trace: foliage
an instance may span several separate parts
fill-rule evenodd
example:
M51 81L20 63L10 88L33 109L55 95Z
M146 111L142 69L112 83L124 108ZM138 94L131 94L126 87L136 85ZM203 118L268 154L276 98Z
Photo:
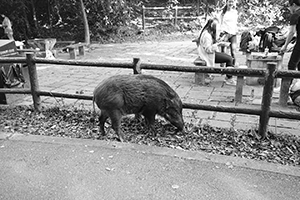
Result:
M253 0L242 0L238 6L238 7L240 11L240 17L239 22L247 27L267 26L276 25L281 25L286 23L289 15L289 12L286 6L282 4L276 4L271 0L267 1Z
M55 37L59 40L69 40L84 41L84 29L80 5L78 0L67 0L63 1L57 0L0 0L0 13L4 13L10 18L13 23L14 37L18 40L25 40L29 38L46 37ZM166 7L165 12L171 16L173 12L171 8L178 4L180 6L191 5L196 8L196 0L95 0L84 0L84 4L86 9L90 30L91 39L95 41L106 41L113 37L119 37L136 35L141 27L141 17L142 13L141 9L142 5L149 6L162 6ZM287 7L283 5L284 1L278 0L279 4L273 4L275 0L239 0L238 8L240 12L240 16L239 21L240 25L250 28L260 26L279 25L287 22L289 14ZM198 30L199 26L193 26L198 23L196 21L179 21L178 27L175 28L165 23L167 27L162 27L163 23L156 22L159 29L170 29L170 31L184 31L191 30L191 26ZM213 12L219 7L224 5L224 0L204 1L200 0L200 15ZM197 9L182 12L184 16L191 15L193 16L197 14ZM4 38L3 29L0 29L0 35Z
M142 4L138 1L130 1L130 2L123 0L115 0L111 1L101 0L93 0L86 3L86 8L87 8L92 35L91 37L98 40L104 37L108 37L110 33L111 34L116 34L120 33L125 26L130 26L130 22L135 19L140 15L139 8Z

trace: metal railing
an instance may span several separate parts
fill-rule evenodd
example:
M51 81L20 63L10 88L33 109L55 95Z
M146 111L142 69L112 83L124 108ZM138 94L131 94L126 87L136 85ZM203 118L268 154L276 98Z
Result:
M27 63L31 89L10 89L6 88L0 89L0 93L23 94L31 94L33 99L34 109L39 112L41 109L41 101L40 96L45 96L69 98L87 100L92 100L93 96L78 94L68 94L56 92L43 91L39 89L38 79L36 67L36 63L45 64L70 65L109 68L118 68L133 69L133 73L136 74L141 73L142 69L153 70L175 71L182 72L228 74L232 74L241 77L245 76L260 77L265 77L265 82L263 90L262 101L261 108L253 108L237 106L217 106L186 103L183 102L183 108L188 109L212 111L234 113L238 113L252 115L260 115L258 132L262 139L266 137L269 120L270 117L293 119L300 120L300 116L298 112L287 111L283 110L281 111L271 110L271 104L275 78L282 78L283 82L290 79L290 77L296 78L300 78L300 72L284 70L276 70L276 63L269 62L266 70L258 69L242 69L222 68L218 68L187 66L168 65L148 64L142 64L139 58L134 58L132 63L113 63L105 62L87 61L73 60L51 59L40 58L36 57L32 54L26 54L26 58L14 57L4 57L0 58L0 63Z

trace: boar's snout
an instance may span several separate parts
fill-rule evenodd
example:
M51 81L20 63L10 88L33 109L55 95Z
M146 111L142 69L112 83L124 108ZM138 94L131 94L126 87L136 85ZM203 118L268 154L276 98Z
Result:
M179 131L182 131L184 127L184 122L182 116L183 115L175 114L177 115L172 115L166 114L165 118L173 125L178 128Z
M182 119L181 120L177 122L173 122L173 125L178 128L179 131L183 131L184 125L184 123Z

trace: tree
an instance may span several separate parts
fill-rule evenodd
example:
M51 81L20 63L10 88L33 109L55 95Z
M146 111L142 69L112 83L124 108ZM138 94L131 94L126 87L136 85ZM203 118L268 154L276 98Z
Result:
M245 25L254 27L259 25L263 26L267 26L284 24L288 18L287 12L287 8L283 0L266 0L262 1L258 0L240 0L238 6L241 14L240 15L240 23Z
M16 40L25 40L29 38L42 37L55 37L59 40L69 40L84 41L89 44L91 40L106 40L113 35L119 35L122 37L122 33L128 34L129 29L133 35L138 27L141 16L141 6L164 6L168 0L63 0L0 0L0 13L6 14L11 20L13 24L14 36ZM243 25L250 27L254 27L260 25L264 26L271 25L278 25L286 23L289 15L287 7L285 4L287 0L239 0L239 5L240 17L239 22ZM223 5L223 0L177 0L181 4L186 3L194 5L196 10L197 1L206 12L212 12L218 6ZM4 38L3 29L0 30Z
M85 38L85 44L86 42L89 46L90 44L90 33L89 28L88 21L86 13L85 8L83 1L84 0L80 0L81 9L82 13L83 22L84 26Z

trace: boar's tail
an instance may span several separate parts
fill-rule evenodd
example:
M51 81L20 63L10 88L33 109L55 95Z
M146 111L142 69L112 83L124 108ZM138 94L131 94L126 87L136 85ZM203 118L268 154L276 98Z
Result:
M93 111L91 119L92 122L95 122L96 116L95 106L95 102L94 95L92 101L93 101L92 105L93 103Z

